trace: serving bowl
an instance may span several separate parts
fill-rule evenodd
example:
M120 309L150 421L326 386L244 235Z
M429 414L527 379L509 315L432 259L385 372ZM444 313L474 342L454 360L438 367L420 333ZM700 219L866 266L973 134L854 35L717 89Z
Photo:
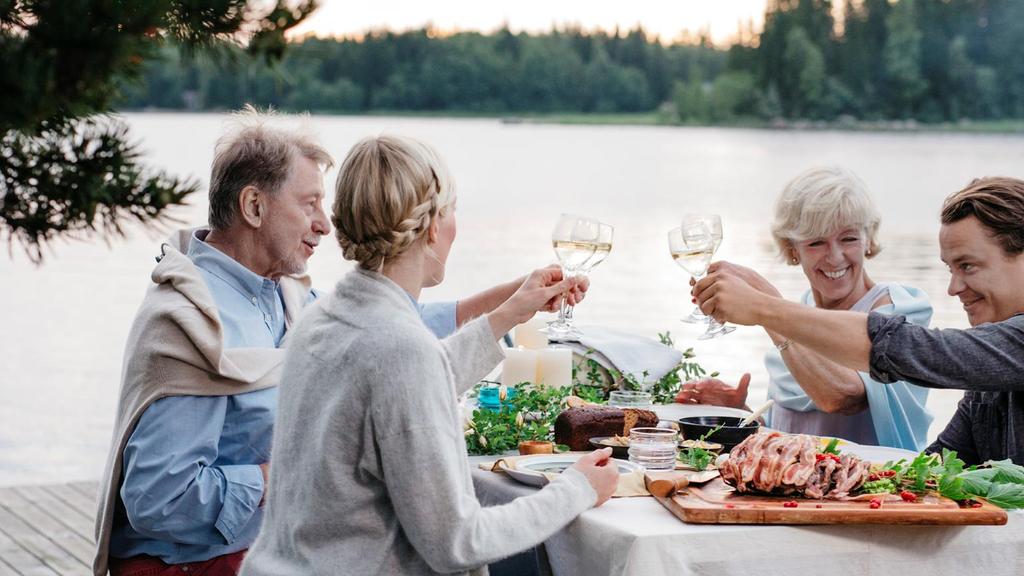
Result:
M756 421L740 428L741 417L721 416L695 416L680 418L678 422L685 440L696 440L710 432L720 425L723 426L704 440L720 444L724 447L723 452L727 453L746 438L759 430L760 424Z

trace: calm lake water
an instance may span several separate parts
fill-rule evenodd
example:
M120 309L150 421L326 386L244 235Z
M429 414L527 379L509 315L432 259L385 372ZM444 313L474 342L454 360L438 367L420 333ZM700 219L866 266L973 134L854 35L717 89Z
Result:
M339 159L362 136L384 132L412 135L432 143L447 160L459 186L458 237L451 255L445 284L424 293L423 300L458 298L554 261L548 234L560 212L590 214L616 226L612 255L593 273L591 295L576 311L578 323L607 325L654 337L657 332L670 331L680 347L694 346L700 364L734 382L745 371L754 373L750 403L764 401L767 378L761 359L771 343L760 329L742 327L728 337L697 343L698 328L677 321L690 309L686 275L669 259L665 236L685 212L715 211L723 216L725 239L717 256L757 268L788 297L797 298L808 286L798 269L775 262L767 226L773 199L791 177L814 165L842 164L856 171L870 185L883 214L881 237L885 250L867 265L873 280L911 283L927 291L935 307L934 326L965 327L967 322L956 300L946 295L947 272L937 257L937 213L943 197L982 175L1023 175L1024 138L1017 136L758 131L754 130L506 124L492 120L418 119L374 117L312 117L311 126ZM0 332L0 485L92 479L100 475L112 428L124 345L132 318L147 286L162 235L137 231L127 240L58 243L42 267L33 267L18 250L0 258L0 300L3 304L4 330ZM223 115L133 114L125 116L151 165L205 182ZM309 263L316 286L328 289L350 268L328 236ZM961 393L933 391L928 402L936 415L932 438L948 420ZM174 215L191 225L205 222L206 200L203 192ZM336 170L325 177L330 201Z

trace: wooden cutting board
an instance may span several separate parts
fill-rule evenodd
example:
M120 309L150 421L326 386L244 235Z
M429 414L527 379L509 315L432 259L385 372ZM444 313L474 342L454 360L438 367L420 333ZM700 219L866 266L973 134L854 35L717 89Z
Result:
M878 509L870 509L868 500L860 501L816 500L798 498L737 494L719 478L701 486L690 486L670 497L656 497L665 507L684 522L711 524L893 524L920 525L1005 525L1008 515L1000 508L983 500L978 508L962 507L952 500L936 496L928 496L912 502L886 500ZM785 507L783 503L797 501L797 507Z

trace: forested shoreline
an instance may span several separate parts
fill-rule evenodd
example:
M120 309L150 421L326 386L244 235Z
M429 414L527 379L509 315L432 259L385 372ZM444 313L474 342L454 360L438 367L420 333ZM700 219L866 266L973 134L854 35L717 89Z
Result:
M282 61L272 66L238 51L219 58L186 55L170 43L146 67L143 81L126 85L118 109L224 110L250 103L294 111L361 113L384 111L482 115L579 114L606 115L656 113L658 123L728 124L733 123L867 123L897 120L927 123L1024 119L1024 2L1005 0L978 1L962 0L771 0L761 33L746 32L729 48L714 47L705 37L665 45L638 27L625 31L589 31L568 27L541 34L516 33L505 28L489 33L470 32L442 35L429 28L405 32L375 31L358 38L328 39L309 38L291 43Z

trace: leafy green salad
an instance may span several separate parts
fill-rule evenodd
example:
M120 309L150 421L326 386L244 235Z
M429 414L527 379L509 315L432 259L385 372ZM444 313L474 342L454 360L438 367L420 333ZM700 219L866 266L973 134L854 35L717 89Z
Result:
M904 500L915 501L917 497L933 492L956 501L971 503L974 498L982 498L1004 509L1024 508L1024 468L1009 460L989 461L981 465L966 467L955 451L944 449L942 454L920 454L910 461L903 459L872 467L869 479L858 491L863 494L899 494Z

